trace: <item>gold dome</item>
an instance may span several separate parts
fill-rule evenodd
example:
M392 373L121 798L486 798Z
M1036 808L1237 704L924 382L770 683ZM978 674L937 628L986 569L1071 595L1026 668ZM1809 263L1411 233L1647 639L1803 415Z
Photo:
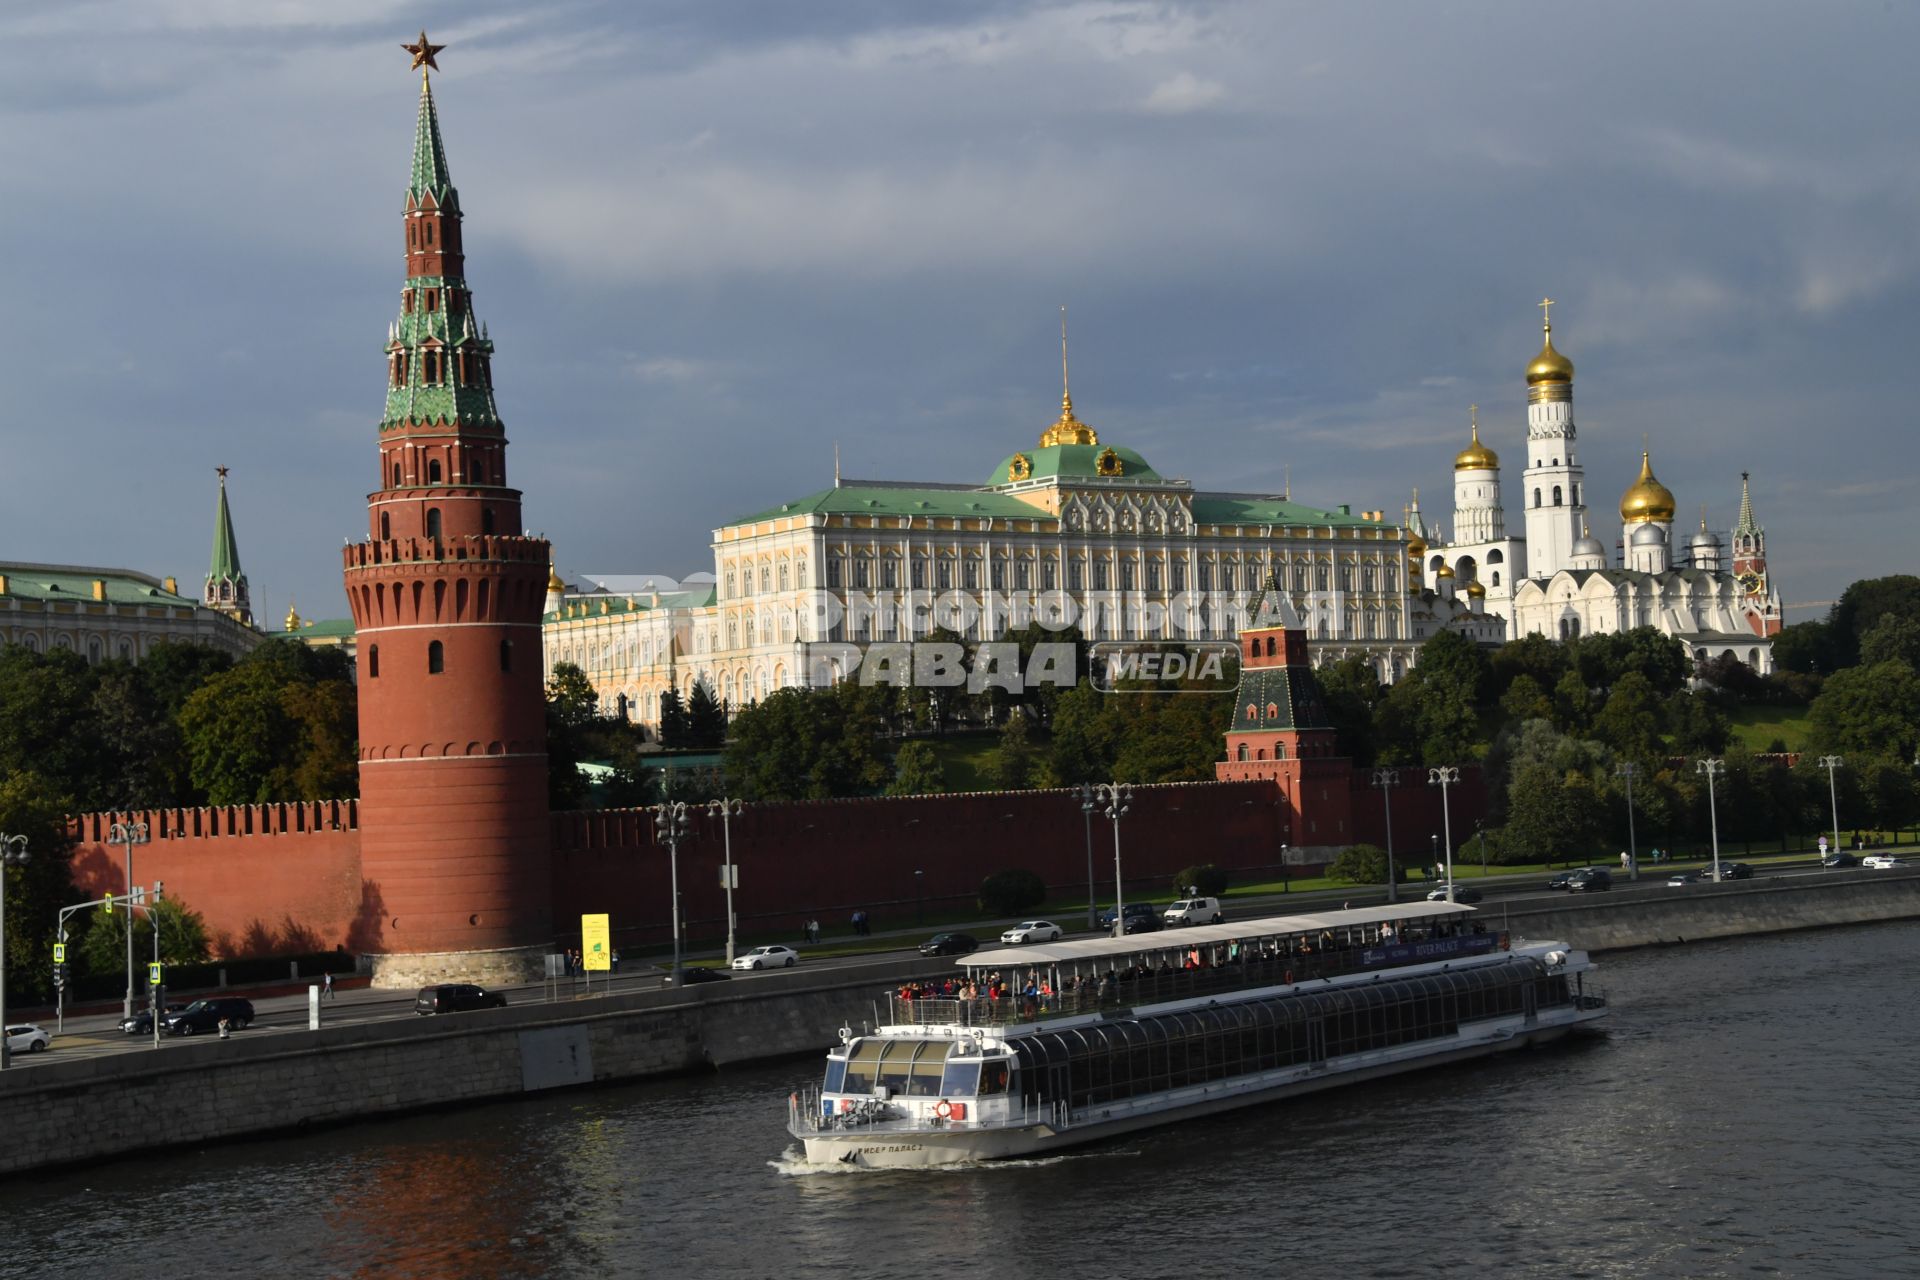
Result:
M1428 549L1428 544L1418 533L1410 535L1406 547L1406 552L1410 560L1418 561Z
M1543 309L1543 348L1526 370L1526 380L1530 386L1545 383L1571 383L1574 375L1573 363L1554 348L1551 339L1550 307L1552 299L1545 299L1541 305Z
M1448 565L1443 562L1436 571L1434 575L1436 579L1452 579L1456 577L1455 571Z
M1651 470L1649 452L1643 448L1643 464L1638 478L1623 494L1620 504L1620 513L1624 522L1634 523L1671 522L1677 509L1673 493L1655 478Z
M567 586L557 574L557 569L550 564L550 574L547 589L549 593L556 592L564 594Z
M1457 454L1454 465L1457 472L1472 469L1497 470L1499 466L1498 454L1481 444L1477 433L1477 417L1472 426L1472 438L1469 447Z
M1469 582L1466 589L1468 596L1472 598L1484 598L1487 593L1486 588L1476 579Z

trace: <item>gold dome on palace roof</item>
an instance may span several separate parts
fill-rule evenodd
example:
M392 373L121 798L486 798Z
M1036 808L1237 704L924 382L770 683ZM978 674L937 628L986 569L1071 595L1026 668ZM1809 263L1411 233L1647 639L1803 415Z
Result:
M558 576L556 567L550 565L550 574L547 586L548 592L559 592L564 594L567 584Z
M1672 522L1676 509L1676 501L1672 492L1656 479L1651 469L1649 452L1643 448L1643 464L1638 478L1623 494L1620 504L1620 513L1623 521L1632 523Z
M1476 579L1469 582L1466 589L1468 596L1472 598L1484 598L1488 592L1485 587Z
M1481 443L1478 436L1477 413L1472 425L1471 444L1457 455L1454 464L1456 471L1475 469L1497 470L1499 466L1498 454Z
M1452 579L1456 577L1456 572L1448 565L1443 562L1436 571L1434 575L1436 579Z

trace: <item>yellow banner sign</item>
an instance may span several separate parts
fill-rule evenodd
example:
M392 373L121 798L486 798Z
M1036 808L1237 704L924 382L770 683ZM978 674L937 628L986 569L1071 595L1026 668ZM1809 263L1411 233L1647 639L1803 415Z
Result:
M609 916L605 914L585 914L581 917L583 969L587 971L609 971L611 967L611 952Z

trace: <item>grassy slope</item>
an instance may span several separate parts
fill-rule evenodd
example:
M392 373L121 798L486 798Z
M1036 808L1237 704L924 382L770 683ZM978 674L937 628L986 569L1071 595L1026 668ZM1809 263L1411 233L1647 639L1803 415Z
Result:
M1757 705L1742 705L1732 709L1729 715L1738 741L1754 752L1765 752L1775 739L1783 739L1789 751L1806 750L1809 730L1806 708Z

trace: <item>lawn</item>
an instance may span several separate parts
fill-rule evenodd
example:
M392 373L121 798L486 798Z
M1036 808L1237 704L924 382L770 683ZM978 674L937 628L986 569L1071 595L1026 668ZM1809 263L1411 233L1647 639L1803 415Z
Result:
M994 789L987 776L998 741L998 735L992 731L959 733L952 732L940 737L921 739L930 743L943 770L946 789L951 792L979 791Z
M1766 752L1777 740L1785 743L1786 750L1796 752L1807 749L1809 730L1806 708L1745 704L1732 708L1729 713L1737 741L1751 751Z

